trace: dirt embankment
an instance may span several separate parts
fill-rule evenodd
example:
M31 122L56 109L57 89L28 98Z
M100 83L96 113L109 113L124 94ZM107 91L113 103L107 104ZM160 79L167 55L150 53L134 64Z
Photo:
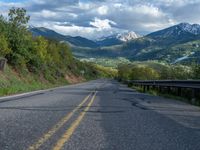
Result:
M69 73L65 75L65 79L71 84L78 83L85 81L85 79L83 77L74 75L75 74Z

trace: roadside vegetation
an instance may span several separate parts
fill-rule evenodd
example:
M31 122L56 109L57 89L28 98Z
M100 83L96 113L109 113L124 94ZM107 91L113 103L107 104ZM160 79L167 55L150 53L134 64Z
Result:
M118 66L118 78L120 81L131 80L199 80L200 78L200 65L196 63L193 63L193 64L189 66L180 65L172 65L164 63L154 62L139 62L141 63L129 64L123 64ZM131 84L128 84L128 86L133 88L140 92L146 92L153 95L156 95L165 97L184 101L192 104L199 105L200 105L199 97L199 93L196 94L197 101L192 98L192 90L190 89L182 89L182 91L181 95L177 94L179 90L175 88L171 88L169 94L168 88L162 88L162 91L158 88L151 88L148 90L144 90L144 88L140 86L136 87Z
M131 64L131 61L125 58L121 57L116 57L118 58L80 58L81 61L91 62L102 66L113 68L117 69L118 65L123 64Z
M22 8L12 8L9 12L7 18L0 16L0 58L7 58L7 65L4 71L0 72L0 95L6 95L14 93L22 92L62 85L70 83L75 83L98 78L103 77L111 77L115 75L115 72L109 70L98 66L88 62L81 62L74 58L69 47L66 43L62 43L54 40L46 39L40 36L35 38L28 30L28 22L30 18L26 13L26 10ZM73 82L69 81L73 78Z
M171 64L164 63L153 61L150 61L146 62L139 62L128 64L120 64L118 67L118 78L122 80L183 80L200 79L200 65L196 63L194 63L191 65Z

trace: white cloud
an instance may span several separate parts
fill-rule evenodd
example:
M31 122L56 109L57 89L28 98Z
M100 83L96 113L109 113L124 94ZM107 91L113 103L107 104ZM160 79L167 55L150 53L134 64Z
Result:
M25 5L25 4L17 2L9 2L11 3L5 2L1 2L0 0L0 15L7 16L8 12L9 9L13 7L24 7Z
M114 6L116 8L121 8L122 6L122 4L120 3L115 3Z
M108 36L112 34L127 32L127 30L120 30L116 28L108 29L109 28L102 30L98 28L90 27L86 27L73 25L69 26L65 26L52 24L53 25L49 25L48 28L52 29L62 34L67 35L76 36L80 36L90 39L95 39L100 38L104 36Z
M135 31L140 34L147 33L161 29L181 22L200 23L200 0L132 0L66 0L59 0L59 2L54 0L28 0L21 2L0 2L0 13L4 15L7 13L9 8L13 7L22 7L26 8L28 13L31 17L30 24L38 26L42 26L54 29L57 31L74 36L79 35L86 37L98 37L101 35L103 36L117 32L121 32L129 30Z
M111 25L115 25L117 24L113 21L106 19L102 20L98 18L95 18L94 21L90 22L90 26L91 25L97 28L102 29L110 29L111 27Z
M100 7L97 9L97 10L100 15L106 15L108 13L108 9L110 9L106 6L104 5Z
M40 14L42 16L45 18L55 17L57 15L56 12L51 11L47 10L42 10Z
M44 4L47 3L43 0L33 0L34 3L39 4Z
M165 15L161 12L163 11L158 10L160 9L152 5L136 5L132 7L128 7L130 11L134 12L132 13L143 14L156 17L164 16Z
M94 8L95 4L91 3L87 3L79 2L78 4L78 8L81 9L85 10L89 10L93 8Z

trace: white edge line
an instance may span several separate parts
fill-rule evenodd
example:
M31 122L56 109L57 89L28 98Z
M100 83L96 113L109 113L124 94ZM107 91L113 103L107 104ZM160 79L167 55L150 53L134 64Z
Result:
M83 83L79 83L70 85L62 86L48 89L42 90L33 91L19 94L15 94L13 95L0 97L0 102L8 101L11 100L21 98L32 96L39 94L43 94L44 92L48 92L52 90L60 89L70 87L72 87L84 84L85 83L86 83L88 82L83 82Z

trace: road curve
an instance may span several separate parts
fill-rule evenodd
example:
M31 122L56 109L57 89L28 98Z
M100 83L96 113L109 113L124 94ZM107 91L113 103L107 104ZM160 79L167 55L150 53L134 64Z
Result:
M43 91L42 93L20 98L13 98L7 101L0 101L0 150L200 150L200 108L174 100L164 98L136 92L136 91L125 86L113 80L103 79L92 81L76 85L64 87L47 91Z

